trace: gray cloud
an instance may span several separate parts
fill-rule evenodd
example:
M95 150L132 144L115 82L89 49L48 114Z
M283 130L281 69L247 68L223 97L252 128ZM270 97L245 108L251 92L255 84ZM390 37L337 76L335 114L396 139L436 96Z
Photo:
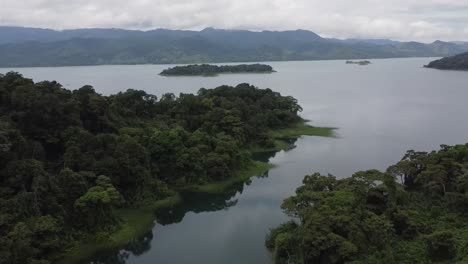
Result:
M163 28L180 29L199 29L210 26L229 29L274 30L281 30L302 28L314 31L324 36L344 38L348 37L389 38L404 40L432 41L436 39L453 40L468 40L468 0L298 0L240 0L236 1L228 0L77 0L70 1L62 0L0 0L0 25L13 25L43 27L59 29L95 27L111 27L141 29Z

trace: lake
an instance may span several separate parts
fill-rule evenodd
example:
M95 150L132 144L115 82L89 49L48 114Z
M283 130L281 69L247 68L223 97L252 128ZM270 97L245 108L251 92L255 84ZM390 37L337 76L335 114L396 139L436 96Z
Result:
M67 88L75 89L87 84L93 85L98 92L107 95L130 88L141 89L159 96L164 93L195 93L200 87L211 88L224 84L233 85L246 82L262 88L270 88L283 94L294 96L304 109L301 116L312 121L312 125L337 127L337 138L301 137L295 143L297 147L289 151L266 156L276 167L266 174L255 177L248 183L234 186L232 192L221 195L184 195L184 203L176 207L160 212L156 225L147 234L120 250L103 253L93 259L94 263L129 264L203 263L208 264L271 264L271 256L264 246L264 240L269 229L287 220L280 208L282 200L291 195L300 184L304 175L316 172L329 173L339 177L348 177L355 171L367 169L385 169L399 160L408 149L427 151L438 148L439 144L456 144L468 142L468 72L444 71L422 68L434 58L372 60L372 64L367 66L350 65L342 61L282 62L269 63L278 72L271 74L230 74L213 77L162 77L157 74L169 65L102 66L38 68L0 69L0 73L15 70L36 81L47 80L57 80Z

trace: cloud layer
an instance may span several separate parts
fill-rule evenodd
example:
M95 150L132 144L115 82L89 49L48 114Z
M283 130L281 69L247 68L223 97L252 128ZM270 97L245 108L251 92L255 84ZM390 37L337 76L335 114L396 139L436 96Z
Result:
M71 1L59 0L0 0L0 25L9 25L43 27L59 29L95 27L109 27L139 29L168 28L175 29L199 29L210 26L219 28L234 29L266 30L308 29L324 36L343 38L351 37L372 38L388 38L404 40L432 41L437 39L450 40L468 40L468 0L300 0L183 0L75 0Z

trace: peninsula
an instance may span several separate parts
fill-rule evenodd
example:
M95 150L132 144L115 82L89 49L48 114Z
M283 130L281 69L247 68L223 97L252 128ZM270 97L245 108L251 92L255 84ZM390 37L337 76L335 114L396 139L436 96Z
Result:
M290 221L272 230L266 240L266 245L272 252L276 264L299 263L329 263L333 264L354 263L467 263L466 246L468 242L468 217L467 212L468 198L468 178L466 172L468 168L468 144L454 146L442 145L440 150L428 152L409 150L400 161L383 172L375 170L360 171L345 178L338 179L333 176L317 173L305 176L303 183L293 196L283 201L282 208L287 215L292 216Z
M427 68L431 68L445 70L468 70L468 52L467 52L465 53L464 53L449 57L447 57L437 60L431 62L427 65L424 66Z
M333 129L307 126L299 115L302 109L295 98L267 89L262 89L246 84L199 90L197 94L164 94L160 98L142 91L130 89L110 96L100 95L89 85L73 91L67 90L55 81L34 82L15 72L0 75L0 193L0 235L0 259L12 264L35 263L81 263L98 251L122 246L151 229L157 209L178 203L181 191L223 193L231 185L248 180L250 176L263 174L272 165L253 160L253 152L272 151L287 148L287 138L305 135L332 136Z

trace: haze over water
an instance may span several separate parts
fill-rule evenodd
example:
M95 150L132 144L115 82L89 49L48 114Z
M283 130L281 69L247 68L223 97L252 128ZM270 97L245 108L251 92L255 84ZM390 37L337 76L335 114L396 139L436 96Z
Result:
M344 61L276 62L269 63L277 72L273 74L230 74L213 77L162 77L157 74L169 65L106 66L39 68L0 69L0 73L15 70L36 81L47 80L57 80L67 88L75 89L87 84L93 85L97 92L108 95L130 88L140 89L159 96L164 93L195 93L200 87L213 88L223 84L234 85L245 82L295 97L303 108L302 117L311 120L313 125L338 127L336 138L301 137L296 142L297 147L291 151L278 153L269 160L277 166L268 173L268 177L253 178L251 184L244 186L237 186L233 193L220 196L199 196L187 195L185 204L162 213L159 222L166 225L157 224L151 233L119 252L109 252L97 258L105 263L163 264L167 263L246 264L271 263L269 254L264 245L264 239L269 229L287 220L280 208L281 201L292 194L301 183L303 176L315 172L330 173L339 177L348 177L355 171L367 169L378 169L383 170L400 159L408 149L429 151L437 148L441 144L460 144L468 142L468 108L466 104L468 96L468 72L442 71L423 68L432 58L373 60L370 66L345 65Z

